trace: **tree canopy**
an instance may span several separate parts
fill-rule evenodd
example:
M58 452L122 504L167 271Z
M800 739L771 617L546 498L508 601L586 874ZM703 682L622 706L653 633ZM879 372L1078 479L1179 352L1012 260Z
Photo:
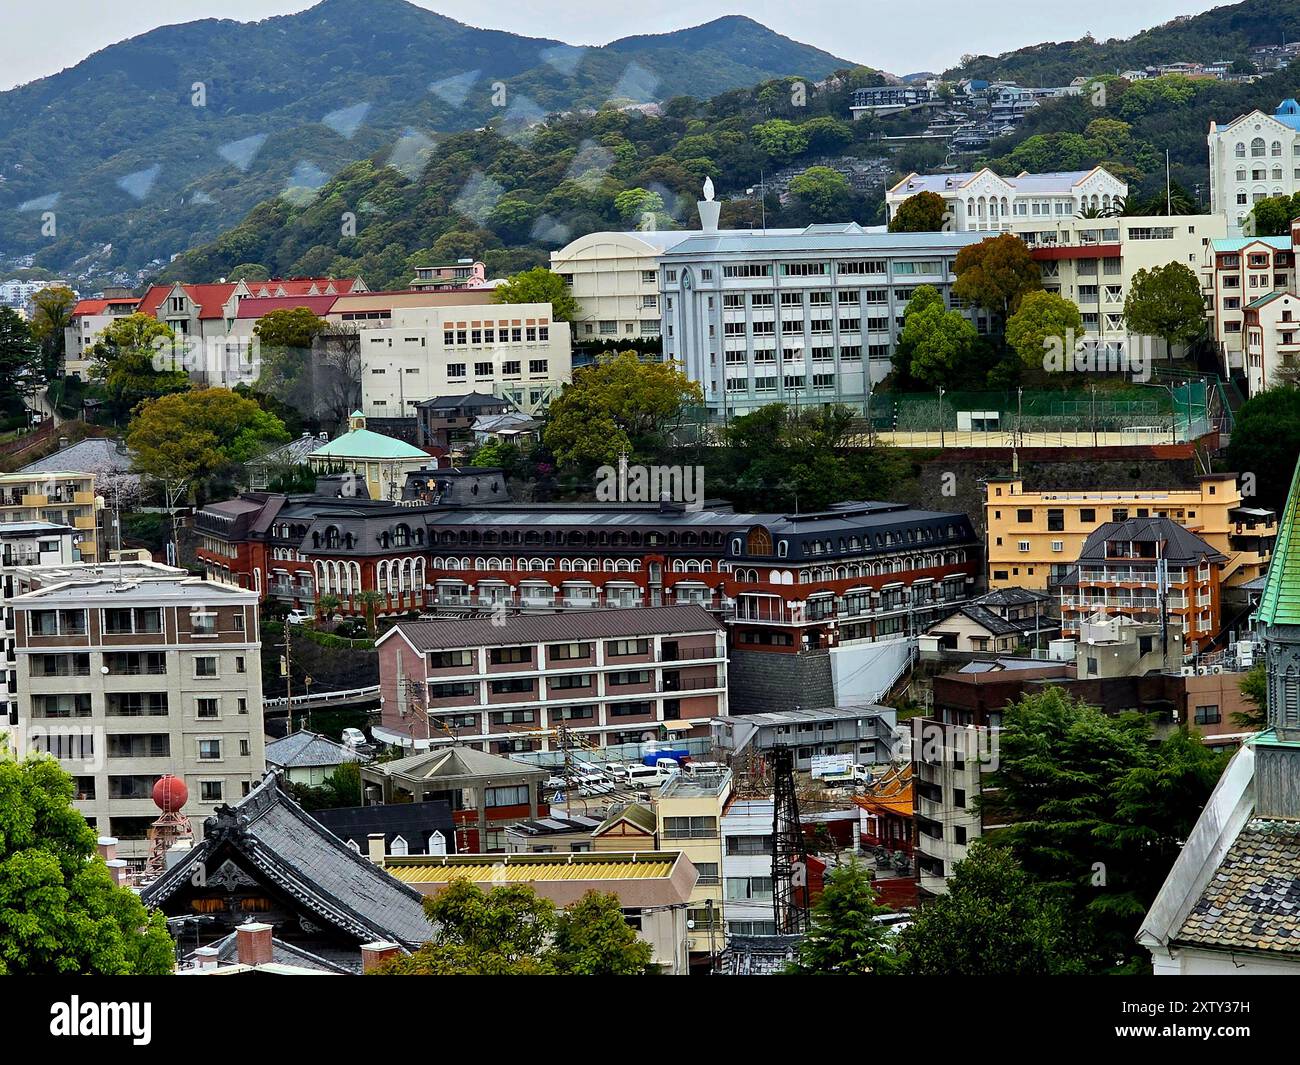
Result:
M410 956L393 959L375 971L377 975L643 975L651 963L651 949L625 921L616 895L591 892L563 912L523 884L498 886L485 892L465 878L457 877L439 895L425 900L424 909L435 930L431 940Z
M985 239L979 243L962 248L954 262L955 281L952 290L954 295L991 312L1004 322L1018 310L1022 298L1028 293L1041 288L1039 267L1020 238L1008 233Z
M1289 387L1275 387L1251 397L1236 413L1227 454L1229 468L1250 477L1254 484L1257 504L1280 512L1285 503L1300 451L1300 390Z
M516 274L497 286L493 291L493 301L497 303L550 303L555 320L572 322L577 315L577 304L563 278L544 267L537 267Z
M120 419L140 402L188 390L190 382L185 363L186 354L167 325L146 314L135 313L110 323L87 350L92 375L103 383L114 416Z
M1077 931L1078 962L1090 972L1111 971L1120 959L1135 971L1149 963L1132 939L1223 769L1224 756L1208 748L1184 725L1156 743L1148 716L1138 713L1107 715L1054 687L1024 697L1004 710L997 769L988 776L980 808L1006 825L996 836L1048 898L1060 904Z
M0 306L0 413L11 415L19 413L24 409L23 396L33 394L45 381L40 348L34 339L27 322L12 308Z
M1161 338L1171 345L1189 343L1205 333L1205 306L1200 283L1195 273L1183 263L1172 262L1160 266L1138 270L1131 281L1124 305L1125 322L1131 331Z
M642 362L634 352L626 351L600 356L594 365L578 369L549 408L543 439L560 464L575 466L613 464L624 450L633 456L643 447L661 447L664 430L690 405L704 402L699 384L690 381L675 362Z
M144 403L134 417L127 433L127 444L135 456L135 469L166 486L170 505L188 495L200 494L206 483L234 466L246 463L271 446L288 440L288 435L279 419L262 409L257 403L224 388L210 388L168 395Z
M1083 338L1082 317L1076 304L1058 294L1044 291L1032 291L1023 296L1019 308L1008 320L1006 328L1007 343L1027 367L1042 369L1049 342L1054 341L1059 344L1064 355L1072 360L1074 352L1073 342Z
M809 931L799 944L797 958L788 972L798 975L885 975L893 972L895 957L886 927L871 918L892 911L878 903L870 872L860 863L851 861L827 875L822 893L812 908Z
M175 950L162 913L147 913L137 894L115 884L106 865L96 853L96 833L73 806L74 780L53 758L33 757L22 762L0 755L0 975L162 975L172 972Z
M947 215L947 208L944 199L935 192L923 191L905 199L898 207L889 223L888 228L890 232L939 232L943 230Z

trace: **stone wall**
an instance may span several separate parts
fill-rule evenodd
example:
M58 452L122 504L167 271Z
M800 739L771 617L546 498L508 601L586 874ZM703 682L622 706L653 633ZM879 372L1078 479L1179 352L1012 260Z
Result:
M815 709L835 706L835 701L830 658L828 650L809 651L796 654L732 649L729 653L728 679L729 691L729 709L732 716L752 713L788 711L794 708Z

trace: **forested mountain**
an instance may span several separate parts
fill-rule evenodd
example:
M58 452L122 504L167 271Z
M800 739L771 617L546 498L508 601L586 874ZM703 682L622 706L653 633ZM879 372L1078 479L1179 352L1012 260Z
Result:
M849 63L776 34L748 19L733 16L674 33L625 39L595 49L470 27L400 0L325 0L305 12L248 23L210 19L161 28L103 50L57 74L0 95L0 261L33 254L37 266L108 274L155 265L236 223L258 201L286 192L300 198L358 159L380 152L411 174L417 174L438 136L485 125L522 126L554 110L667 100L684 93L704 97L785 74L817 79Z
M1100 42L1089 36L1077 41L1039 44L1010 51L997 56L964 56L960 65L946 73L953 78L1009 79L1028 86L1048 86L1066 84L1077 75L1116 74L1131 69L1175 62L1249 61L1251 47L1283 44L1300 38L1300 0L1245 0L1237 4L1216 8L1199 15L1181 17L1128 38Z
M574 113L528 132L468 131L442 140L423 172L410 176L388 165L386 152L349 167L307 203L278 197L258 205L238 227L171 264L166 276L188 279L228 276L242 265L276 274L361 274L371 287L407 283L418 263L470 255L483 258L496 274L546 262L548 251L585 231L639 227L652 212L657 227L697 226L695 205L705 176L713 176L720 198L739 195L777 168L803 165L825 156L875 156L872 122L851 123L846 116L852 85L880 77L860 70L820 90L808 85L803 103L789 82L779 81L701 101L682 97L669 102L662 117L609 109L593 114ZM825 170L783 209L774 194L768 197L769 225L868 217L876 209L837 174ZM723 225L760 224L762 208L754 198L724 204ZM355 215L355 233L344 232L339 220Z

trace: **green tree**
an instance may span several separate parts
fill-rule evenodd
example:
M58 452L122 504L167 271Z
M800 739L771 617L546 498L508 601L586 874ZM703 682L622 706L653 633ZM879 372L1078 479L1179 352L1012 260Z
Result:
M638 228L647 214L657 217L664 208L662 196L657 192L641 188L632 188L624 191L616 195L614 201L615 208L624 223Z
M800 126L783 119L771 119L751 127L751 136L754 142L763 153L774 162L785 163L804 153L808 147L808 135Z
M800 408L777 402L732 420L723 433L724 448L710 452L710 492L718 491L744 508L774 507L804 511L818 511L840 499L889 498L908 475L908 462L896 451L879 445L863 449L857 435L857 414L847 406L835 404Z
M1044 897L1036 883L1030 879L1010 852L984 840L973 843L966 858L957 864L944 894L924 904L898 937L903 974L927 976L1041 976L1080 971L1080 966L1060 903Z
M321 617L328 618L337 613L342 604L341 598L333 593L324 593L317 598L316 605L317 612Z
M1074 341L1083 336L1082 318L1077 305L1058 294L1039 290L1028 293L1022 298L1019 309L1007 320L1006 331L1007 343L1028 368L1044 368L1044 357L1050 342L1058 343L1063 354L1071 359L1068 366L1073 367Z
M1267 726L1267 673L1265 664L1260 662L1242 676L1239 682L1239 689L1250 705L1250 709L1232 712L1231 720L1238 728L1257 730Z
M191 384L185 367L186 353L169 327L146 314L134 313L111 323L87 350L92 375L103 383L114 417L120 419L140 402L188 390Z
M851 211L853 190L847 179L836 170L823 166L816 166L808 169L791 180L789 190L793 197L807 209L815 222L827 222L846 219Z
M955 280L952 291L955 296L988 310L1004 323L1018 309L1021 299L1028 293L1041 288L1040 271L1022 240L1013 234L1002 234L962 248L954 262Z
M1286 235L1290 233L1290 226L1293 215L1291 196L1266 197L1256 202L1252 207L1245 226L1252 235L1261 237Z
M288 348L309 349L316 337L328 329L328 323L304 306L271 311L259 319L254 326L253 332L258 339L263 350Z
M513 275L494 289L492 298L495 303L550 303L554 319L571 322L575 319L578 309L577 304L563 278L544 267L539 266Z
M1131 282L1124 306L1125 322L1131 331L1161 338L1170 346L1189 343L1203 335L1205 330L1205 307L1200 283L1195 273L1183 263L1172 262L1163 265L1137 271Z
M901 203L890 220L888 227L890 232L939 232L943 230L948 213L945 201L936 192L924 191L909 197Z
M884 975L893 971L897 960L887 929L872 918L892 911L878 903L871 876L867 868L854 860L828 875L821 895L812 909L809 931L799 945L797 957L788 972L799 975Z
M913 295L905 312L900 344L908 352L910 377L931 387L951 386L958 369L971 352L978 338L977 330L960 312L945 310L941 296L931 286L920 286Z
M66 356L66 329L71 323L72 312L78 300L72 289L61 285L45 287L35 293L31 301L32 308L30 326L33 337L40 346L42 358L42 377L49 383L63 374Z
M638 447L661 447L663 430L681 414L686 405L703 403L703 391L672 362L642 362L633 351L601 355L594 365L574 371L573 380L550 405L543 436L546 445L560 465L589 465L615 462L621 452L635 453Z
M1221 772L1225 760L1183 727L1156 744L1148 716L1135 712L1111 716L1075 700L1058 687L1024 697L1004 710L997 769L989 775L980 807L1006 825L997 836L1049 898L1059 902L1091 951L1088 968L1106 972L1121 958L1136 969L1148 963L1132 939Z
M271 445L288 440L283 424L252 401L223 388L210 388L167 395L141 404L127 431L127 443L135 458L135 469L158 482L163 488L166 505L172 510L185 498L202 496L204 488L216 478L251 460Z
M438 896L424 900L424 909L435 931L431 940L410 956L395 959L376 969L378 975L546 975L554 973L547 947L556 926L555 904L538 897L530 887L510 885L494 888L485 893L465 878L457 877Z
M33 338L27 322L12 308L0 306L0 410L10 415L22 412L25 406L22 396L34 393L44 382L40 348Z
M384 597L380 592L368 589L358 592L354 597L357 603L362 607L369 632L373 640L377 635L377 610L385 601Z
M1285 504L1300 448L1300 389L1275 387L1251 397L1236 413L1227 454L1229 468L1253 479L1257 504L1280 511Z
M96 833L73 806L74 779L52 759L38 756L21 762L0 756L0 975L163 975L173 971L174 947L162 913L148 913L133 890L116 885L103 861L96 854Z
M610 976L645 975L650 966L652 955L651 945L640 938L624 917L619 898L611 893L600 893L593 890L586 893L579 901L560 913L556 924L552 946L555 971L560 974Z

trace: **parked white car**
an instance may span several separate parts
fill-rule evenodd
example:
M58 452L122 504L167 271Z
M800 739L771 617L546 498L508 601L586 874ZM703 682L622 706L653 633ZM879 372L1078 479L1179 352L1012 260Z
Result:
M312 615L305 610L300 608L295 608L290 611L286 617L287 624L300 625L312 620Z

